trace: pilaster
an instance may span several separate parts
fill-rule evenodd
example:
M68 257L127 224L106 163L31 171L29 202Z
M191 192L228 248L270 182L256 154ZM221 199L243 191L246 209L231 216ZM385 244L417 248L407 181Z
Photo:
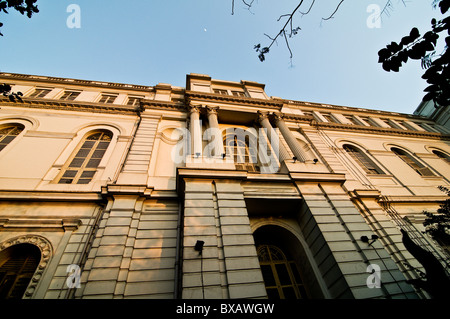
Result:
M184 180L185 185L183 257L183 289L182 298L260 298L266 296L265 287L260 269L245 203L239 180L221 180L186 178ZM201 254L194 249L197 241L203 241L204 245Z
M314 253L316 261L331 294L332 298L354 298L358 299L373 298L410 298L411 288L404 285L404 277L380 242L376 241L370 245L360 240L363 235L371 238L373 232L340 184L336 182L297 180L296 184L301 193L306 205L303 209L299 222L304 232L306 239ZM374 264L381 268L381 288L368 288L367 281L370 274L367 267Z

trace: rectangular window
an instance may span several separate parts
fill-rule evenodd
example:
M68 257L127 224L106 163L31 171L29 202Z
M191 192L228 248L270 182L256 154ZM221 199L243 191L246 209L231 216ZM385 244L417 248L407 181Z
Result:
M241 97L245 97L245 93L240 91L232 91L233 96Z
M65 91L63 95L60 99L63 100L72 101L76 99L80 94L82 92L74 91Z
M355 119L353 116L349 115L345 115L345 117L349 122L350 120L351 124L358 125L360 125Z
M228 91L227 90L219 89L214 89L214 91L213 89L214 93L224 95L228 95Z
M370 121L368 117L361 117L360 115L360 118L363 122L359 125L362 125L367 126L365 125L371 126L375 126L372 124L374 123ZM364 122L367 124L362 123Z
M380 118L379 120L380 120L391 128L398 128L394 126L389 120L389 119Z
M118 95L108 94L102 94L101 98L99 102L99 103L112 104L116 99Z
M51 89L37 88L35 90L29 97L36 98L41 98L45 97L49 92L50 94Z
M130 106L134 106L138 105L140 100L144 98L143 97L131 96L129 97L128 98L127 105Z
M330 123L338 123L338 122L331 114L327 113L322 113L322 116Z

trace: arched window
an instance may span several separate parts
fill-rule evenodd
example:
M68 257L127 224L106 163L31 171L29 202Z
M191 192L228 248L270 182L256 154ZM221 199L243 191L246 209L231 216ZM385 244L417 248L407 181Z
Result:
M0 129L0 151L3 149L10 143L23 131L24 127L23 125L19 124L6 124L8 125L1 126Z
M361 166L367 174L384 174L384 172L360 149L351 145L346 144L343 147L346 152Z
M442 152L435 150L433 150L432 153L433 153L446 162L450 164L450 157L446 154Z
M88 184L92 179L112 139L112 133L108 131L96 131L89 134L81 141L80 145L72 155L64 166L60 175L59 184Z
M224 138L225 152L226 156L232 156L233 161L238 169L245 169L251 171L257 170L256 163L257 165L257 150L256 139L255 137L245 133L245 131L241 129L233 129L231 133L227 133Z
M19 244L10 247L1 252L0 253L0 299L21 299L23 296L39 264L41 257L41 253L38 247L30 244Z
M391 148L392 153L393 152L399 157L414 170L420 175L423 176L435 176L431 170L430 169L419 162L413 157L408 153L398 148Z
M251 155L247 143L241 139L240 138L239 140L237 136L235 136L231 139L227 139L226 142L226 154L233 154L233 158L235 163L248 163L255 162L251 159Z
M296 263L292 260L287 258L284 252L279 247L272 245L263 244L257 247L257 251L263 277L269 299L303 299L307 298L307 294L301 278Z

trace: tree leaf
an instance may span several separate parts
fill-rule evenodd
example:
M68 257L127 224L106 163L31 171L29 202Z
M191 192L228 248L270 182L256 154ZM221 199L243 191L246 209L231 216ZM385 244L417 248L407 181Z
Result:
M390 58L391 52L386 48L381 49L378 53L379 58L378 62L380 63L385 61L389 56Z
M387 60L382 63L382 67L385 71L390 72L391 70L390 66L390 62L391 61Z
M439 6L442 14L445 14L448 10L450 7L450 1L446 1L444 0L439 3Z
M418 29L415 26L410 32L410 37L412 38L412 42L413 41L420 37L420 33Z

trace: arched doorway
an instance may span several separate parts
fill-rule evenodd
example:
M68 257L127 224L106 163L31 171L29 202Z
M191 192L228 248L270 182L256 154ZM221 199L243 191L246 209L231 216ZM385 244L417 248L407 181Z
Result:
M280 226L272 225L265 225L257 229L253 234L263 277L269 299L319 299L324 298L323 294L309 259L305 250L295 235L288 230Z
M25 243L11 246L0 252L0 299L21 299L23 296L38 266L41 259L41 252L39 248L34 245Z
M308 295L305 288L297 266L294 261L290 258L278 247L274 245L260 244L257 248L258 257L260 264L269 300L270 299L307 299Z

